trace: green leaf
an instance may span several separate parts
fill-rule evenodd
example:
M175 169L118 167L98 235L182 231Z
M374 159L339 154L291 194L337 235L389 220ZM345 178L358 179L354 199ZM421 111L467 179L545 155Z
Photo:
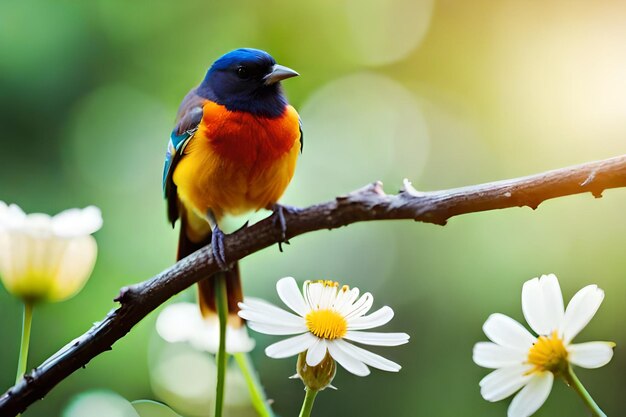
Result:
M149 400L138 400L131 403L140 417L182 417L175 412L170 408L164 404Z

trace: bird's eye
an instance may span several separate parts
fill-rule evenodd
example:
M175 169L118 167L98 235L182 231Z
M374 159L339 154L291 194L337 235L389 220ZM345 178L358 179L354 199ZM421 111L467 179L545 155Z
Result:
M244 79L248 77L249 76L247 68L243 66L239 66L236 71L237 76L242 79Z

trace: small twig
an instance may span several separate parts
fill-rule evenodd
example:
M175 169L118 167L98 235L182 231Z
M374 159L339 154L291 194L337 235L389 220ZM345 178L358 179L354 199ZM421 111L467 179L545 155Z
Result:
M618 157L547 172L526 177L448 190L429 192L418 192L407 180L402 191L395 195L385 194L379 181L344 196L294 212L284 212L287 228L286 239L306 233L323 229L332 229L363 221L399 219L411 219L423 222L445 225L448 219L458 215L496 209L527 206L536 209L541 202L554 198L588 192L597 197L606 189L626 186L626 154ZM151 279L122 289L116 300L122 304L79 338L67 345L41 365L33 370L0 398L0 416L12 416L23 411L31 404L44 396L57 384L98 355L110 349L115 342L125 336L138 322L168 299L205 277L218 271L217 263L208 245ZM226 237L224 241L227 263L233 262L285 239L271 217Z

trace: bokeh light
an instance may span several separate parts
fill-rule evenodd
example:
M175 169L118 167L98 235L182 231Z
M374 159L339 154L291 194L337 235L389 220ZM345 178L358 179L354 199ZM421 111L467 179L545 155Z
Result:
M150 349L150 379L153 390L158 398L174 409L186 416L193 417L210 417L214 408L216 363L213 355L200 351L185 343L169 343L154 337ZM227 369L224 405L224 417L240 416L244 417L257 415L252 407L245 380L235 363L231 360Z
M138 417L137 413L131 404L125 399L119 395L113 392L104 390L98 391L89 391L76 396L64 411L62 417Z
M608 154L624 152L626 142L623 133L626 128L626 51L623 47L626 30L623 19L624 5L616 1L582 14L581 7L563 7L563 2L547 5L544 19L537 19L537 11L514 2L504 2L495 21L500 36L494 40L494 65L499 76L494 79L493 90L496 100L501 103L502 115L510 122L519 121L531 132L527 139L548 155L559 153L571 154L592 153L599 147ZM532 112L524 111L532 107Z
M377 179L389 178L391 173L401 166L406 170L406 175L414 178L419 175L428 157L429 137L427 126L419 105L409 90L385 76L367 72L350 75L333 81L317 90L303 105L300 112L303 120L305 132L305 150L324 156L319 158L302 158L298 172L300 186L292 190L306 195L308 203L331 197L324 189L316 186L319 182L330 183L347 193Z
M405 57L416 48L426 35L430 24L434 6L434 0L417 1L407 0L346 0L346 8L351 38L354 42L354 48L361 63L372 65L384 65L400 60Z
M168 407L163 404L148 400L138 400L132 402L132 404L139 417L182 417L176 413Z

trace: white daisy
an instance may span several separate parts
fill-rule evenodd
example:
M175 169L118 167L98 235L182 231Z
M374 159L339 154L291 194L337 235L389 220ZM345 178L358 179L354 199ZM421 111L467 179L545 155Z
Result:
M9 292L29 302L42 301L60 301L75 295L83 286L91 274L97 256L97 243L91 235L102 227L101 210L92 206L82 209L72 209L64 211L52 217L42 213L26 214L15 204L8 206L0 200L0 278Z
M370 372L367 365L386 371L396 372L401 369L400 365L348 342L350 341L368 345L385 346L394 346L407 343L410 337L405 333L379 333L361 331L381 326L389 322L394 314L390 307L385 306L369 315L364 315L372 308L373 296L368 292L359 297L359 288L340 287L336 281L306 281L303 286L304 297L300 291L293 277L279 279L276 286L279 297L296 315L261 300L247 297L239 305L241 309L238 315L248 321L248 326L258 332L273 335L297 335L268 346L265 351L268 356L274 358L284 358L296 355L306 351L306 363L313 368L323 360L327 353L348 371L359 376L367 376Z
M217 353L219 344L219 318L214 314L208 317L203 317L197 304L186 302L181 302L168 305L159 315L156 322L157 333L165 340L170 343L187 342L197 349L206 351L213 354ZM231 354L251 351L256 343L249 336L245 326L237 316L233 316L234 320L228 320L226 331L226 351Z
M522 306L524 317L537 336L532 335L524 326L506 315L497 313L490 316L483 326L483 331L492 342L480 342L475 345L472 358L476 364L487 368L496 369L480 381L481 395L488 401L499 401L519 391L508 408L508 417L528 417L539 409L550 393L555 375L568 379L571 371L570 364L588 368L598 368L608 363L612 359L614 342L591 342L572 344L572 340L590 321L598 309L604 297L604 292L595 285L586 286L575 294L565 310L559 283L555 275L551 274L527 281L522 288Z

